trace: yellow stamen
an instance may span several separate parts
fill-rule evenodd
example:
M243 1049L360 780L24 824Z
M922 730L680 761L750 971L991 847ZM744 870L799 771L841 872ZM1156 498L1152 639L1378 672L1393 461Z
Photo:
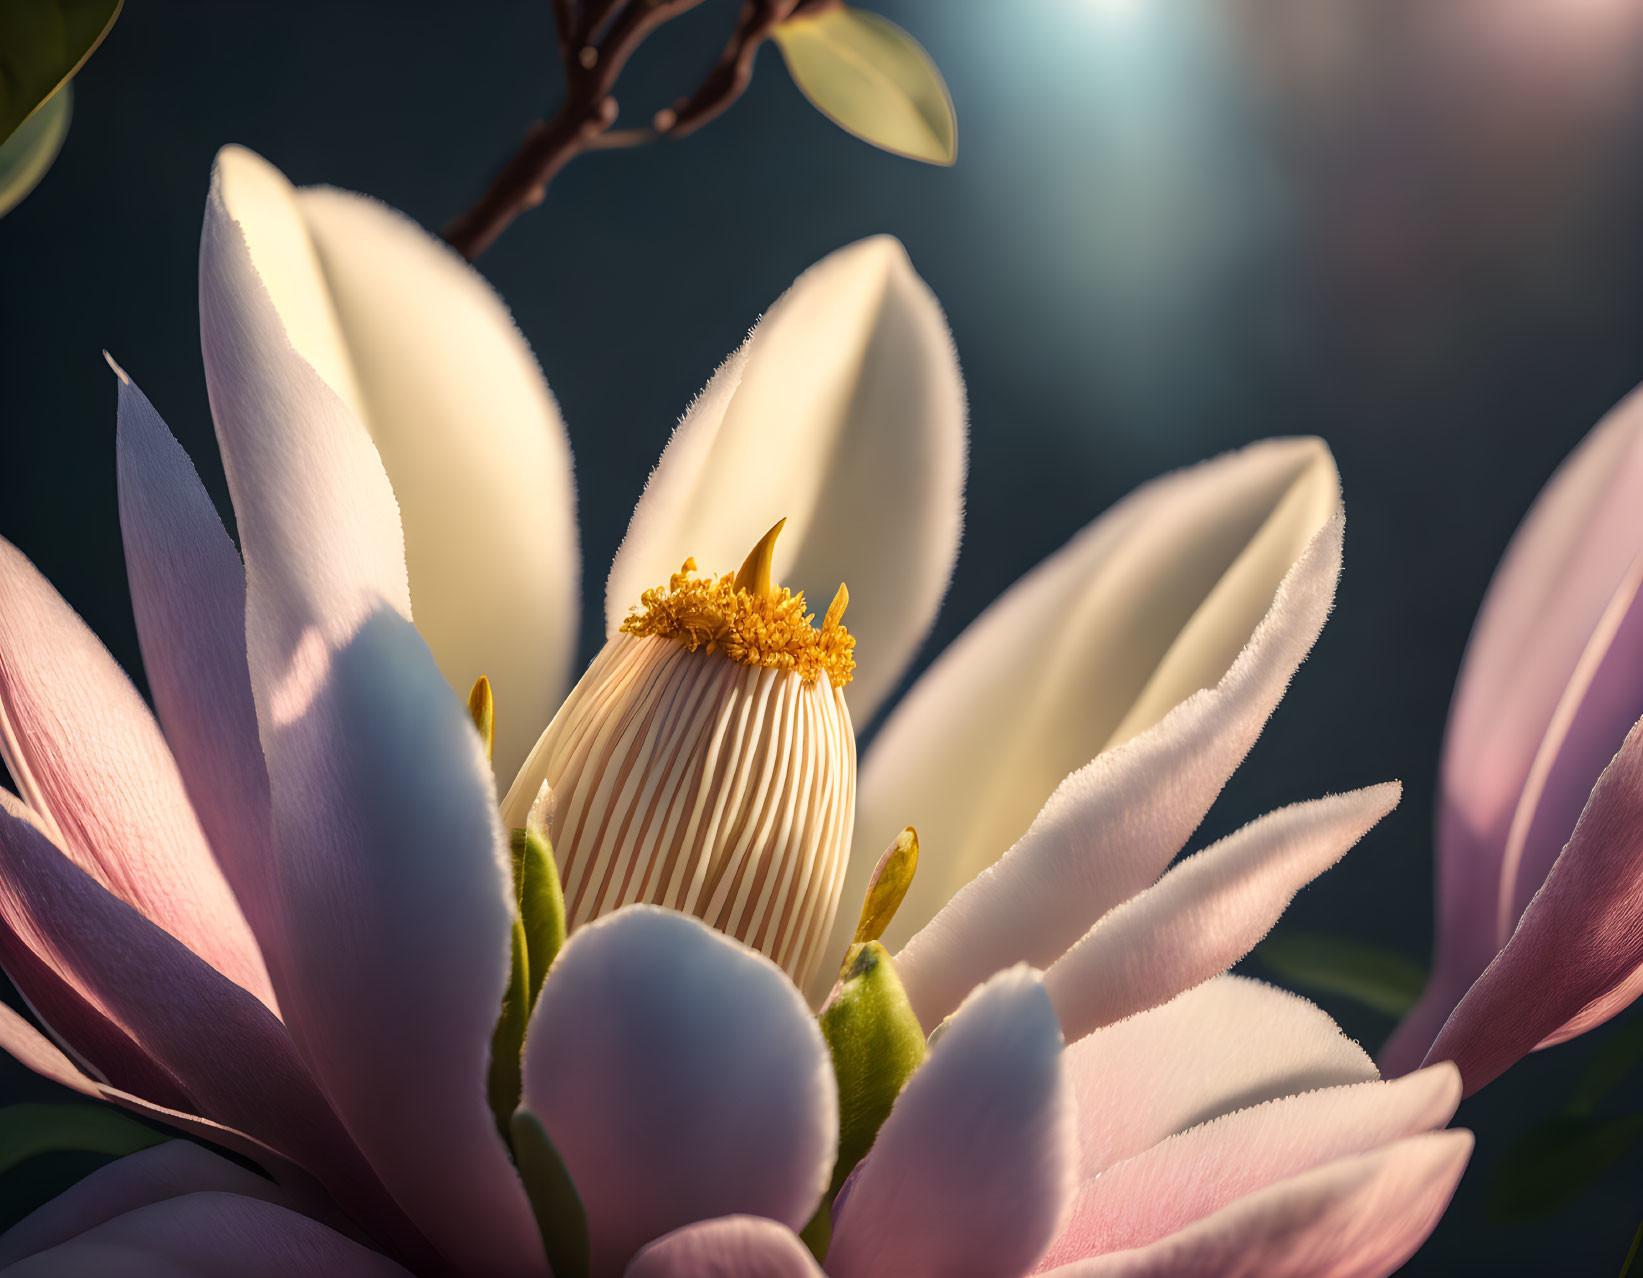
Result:
M473 685L468 701L470 713L484 743L487 760L492 757L494 742L494 702L492 690L487 677L482 675Z
M849 684L854 670L854 638L841 623L849 592L841 585L819 630L814 626L814 614L806 612L804 595L773 584L771 572L774 544L786 520L769 530L747 557L737 575L698 575L694 559L687 559L665 586L647 590L620 628L625 634L674 638L691 651L717 652L747 666L793 670L808 684L825 673L835 689Z

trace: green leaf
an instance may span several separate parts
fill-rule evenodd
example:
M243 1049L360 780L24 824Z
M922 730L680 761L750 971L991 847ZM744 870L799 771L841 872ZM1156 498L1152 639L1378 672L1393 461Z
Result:
M124 1156L169 1139L115 1109L92 1105L28 1103L0 1108L0 1174L35 1156L49 1152L72 1151Z
M942 77L925 50L903 30L880 16L838 4L779 23L773 33L795 83L817 109L847 131L882 149L929 163L952 165L956 156L956 123L951 99Z
M121 8L122 0L0 0L0 141L9 137L47 100L76 73L111 28Z
M1333 934L1282 933L1270 936L1254 950L1256 955L1285 985L1342 995L1395 1018L1401 1018L1421 995L1426 976L1418 964L1401 953Z
M47 172L57 156L66 137L71 117L72 84L65 84L22 124L0 147L0 217L8 212L30 193Z
M539 1227L552 1273L558 1278L588 1278L591 1271L589 1231L585 1208L560 1155L538 1117L527 1109L520 1109L512 1118L510 1129L518 1170Z
M1617 1119L1604 1119L1584 1114L1561 1113L1535 1125L1508 1149L1500 1163L1486 1203L1486 1211L1495 1220L1504 1222L1527 1221L1549 1215L1573 1200L1643 1137L1643 1114L1633 1114Z

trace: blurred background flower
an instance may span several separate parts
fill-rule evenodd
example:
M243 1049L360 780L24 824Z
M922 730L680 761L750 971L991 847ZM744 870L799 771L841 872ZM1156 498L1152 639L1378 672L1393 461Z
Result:
M579 160L481 262L528 331L571 427L587 561L608 562L672 417L757 311L811 261L864 233L897 234L942 300L965 360L973 434L965 553L922 659L939 651L1012 580L1144 478L1269 434L1320 433L1338 456L1354 524L1336 616L1263 738L1261 765L1238 774L1198 841L1228 832L1243 815L1374 776L1403 777L1405 801L1344 865L1300 897L1291 914L1307 932L1346 932L1424 960L1431 935L1432 801L1448 698L1485 585L1513 529L1561 458L1643 374L1643 166L1643 5L1634 0L1351 0L1209 5L1167 0L1019 0L1009 5L886 0L874 7L916 35L947 77L962 123L958 164L936 169L870 150L816 115L766 49L743 107L688 141ZM433 226L465 207L556 89L549 7L524 0L293 2L272 8L178 1L131 6L76 81L75 123L55 168L0 225L0 500L8 531L132 670L139 666L116 521L105 344L122 353L203 466L213 455L198 357L174 337L193 322L197 216L211 154L230 138L258 147L294 177L369 190ZM1524 1061L1460 1112L1480 1136L1473 1174L1410 1274L1617 1270L1639 1208L1643 1150L1634 1149L1558 1215L1505 1229L1483 1218L1491 1168L1628 1021ZM705 66L721 49L734 4L712 0L634 60L623 99L643 116L677 94L680 68ZM88 1164L62 1154L0 1179L10 1220ZM1350 1033L1377 1045L1393 1024L1383 1013L1323 996ZM584 659L600 640L599 580L584 582ZM17 1070L2 1079L13 1098L32 1086ZM84 499L61 501L71 476Z

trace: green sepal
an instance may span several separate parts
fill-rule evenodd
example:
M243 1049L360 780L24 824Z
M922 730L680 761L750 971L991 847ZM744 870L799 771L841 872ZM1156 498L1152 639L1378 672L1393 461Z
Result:
M8 1171L30 1158L46 1153L68 1151L124 1156L170 1139L114 1108L87 1104L21 1103L0 1108L0 1172Z
M834 1065L839 1097L839 1150L824 1208L829 1206L848 1175L869 1150L901 1089L926 1056L926 1038L884 946L875 940L855 947L836 992L817 1017Z
M518 1104L522 1091L522 1055L530 1011L526 934L522 922L516 917L513 924L510 949L510 980L502 1002L501 1014L494 1029L488 1083L488 1099L499 1130L506 1141L510 1118Z
M512 1117L509 1128L518 1171L537 1222L554 1278L589 1278L591 1271L589 1230L586 1211L566 1166L540 1120L529 1109L519 1109Z

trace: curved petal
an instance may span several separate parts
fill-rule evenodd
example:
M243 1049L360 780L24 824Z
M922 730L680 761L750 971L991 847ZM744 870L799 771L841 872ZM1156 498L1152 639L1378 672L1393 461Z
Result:
M0 753L26 801L48 824L55 841L87 873L174 936L232 980L273 1007L274 997L258 947L202 832L170 752L147 706L100 642L29 561L9 543L0 538Z
M1567 845L1509 941L1456 1007L1426 1056L1429 1061L1453 1060L1460 1068L1469 1095L1488 1083L1524 1055L1574 1021L1588 1029L1615 1014L1640 992L1636 975L1643 966L1643 724L1637 724L1598 781Z
M1081 1179L1086 1179L1168 1137L1228 1113L1288 1095L1376 1079L1375 1066L1363 1049L1342 1034L1326 1013L1301 997L1247 978L1222 975L1154 1009L1102 1028L1067 1047L1065 1060L1077 1100Z
M775 1221L749 1216L733 1216L692 1224L667 1235L641 1250L626 1270L623 1278L822 1278L822 1271L800 1239L789 1229Z
M413 1249L420 1245L415 1232L386 1194L307 1073L280 1021L261 1003L81 871L28 822L0 812L0 922L173 1077L205 1117L252 1135L309 1171L344 1205L383 1237Z
M1229 1114L1174 1137L1083 1182L1077 1194L1070 1223L1040 1267L1046 1269L1086 1257L1147 1246L1264 1187L1336 1159L1362 1153L1446 1125L1460 1100L1460 1078L1452 1068L1436 1067L1390 1082L1368 1082L1288 1097Z
M848 625L857 638L859 665L848 692L853 718L865 724L912 657L935 617L958 551L965 470L965 399L952 339L939 306L896 240L881 235L836 251L806 271L764 316L743 346L725 362L685 414L647 485L610 573L606 595L607 631L613 633L644 590L664 583L688 555L712 571L733 571L759 536L780 518L787 521L777 553L778 578L819 602L831 598L841 580L850 586Z
M792 983L772 962L684 915L651 906L630 906L585 926L573 935L548 971L527 1033L522 1104L540 1117L571 1175L588 1213L593 1274L618 1275L644 1244L693 1221L741 1213L764 1216L798 1230L810 1218L828 1182L837 1141L837 1100L830 1059L816 1023Z
M456 1265L498 1275L535 1273L543 1263L539 1234L485 1099L490 1039L507 980L513 914L511 870L490 770L462 701L453 694L408 619L410 606L395 500L377 451L346 405L294 349L225 198L232 159L215 173L201 244L202 345L211 401L246 558L248 659L270 785L276 878L289 928L279 1002L295 1041L350 1133L404 1208Z
M1058 1278L1385 1278L1408 1260L1431 1233L1449 1202L1472 1150L1471 1133L1456 1129L1414 1136L1365 1154L1339 1159L1262 1189L1151 1245L1041 1271Z
M1266 935L1301 887L1330 867L1398 802L1402 787L1393 783L1291 806L1269 814L1170 869L1159 882L1109 912L1045 972L1045 983L1069 1041L1076 1040L1095 1029L1168 1001L1179 993L1226 971Z
M1320 440L1268 441L1153 482L1121 502L1013 586L956 640L897 707L863 761L857 807L856 845L880 847L892 831L913 824L929 852L885 942L899 945L1017 840L1067 774L1158 726L1179 702L1226 681L1246 644L1263 633L1282 651L1260 686L1243 688L1236 720L1227 708L1192 725L1201 733L1225 732L1228 773L1240 761L1323 622L1279 588L1340 509L1339 480L1330 454ZM871 864L852 866L843 899L859 900ZM1190 818L1178 837L1183 840L1202 814L1190 801L1174 805ZM840 925L833 939L841 953L849 927ZM1216 775L1203 807L1226 779ZM1074 937L1096 917L1086 914Z
M910 1078L837 1208L825 1269L832 1278L895 1278L916 1273L969 1275L973 1278L1015 1278L1029 1269L1059 1233L1072 1189L1076 1157L1072 1094L1062 1064L1062 1034L1037 974L1023 966L1000 974L976 991L947 1025L924 1065Z
M121 526L133 607L150 690L199 822L270 966L280 961L285 945L273 873L267 777L257 727L246 656L244 571L240 558L189 458L149 402L124 372L115 365L119 402L116 448Z
M510 777L565 690L578 632L579 566L570 453L560 416L535 359L504 305L486 281L447 246L402 215L366 197L326 188L295 190L277 170L244 148L228 147L219 155L214 186L225 210L245 235L252 262L294 347L367 429L397 496L416 620L447 680L463 694L481 673L491 678L498 705L497 774ZM243 368L253 387L276 370Z
M108 1163L30 1213L0 1237L0 1267L67 1241L117 1216L157 1202L195 1192L224 1192L293 1207L289 1198L273 1182L192 1142L174 1139Z
M897 967L915 1009L927 1026L939 1021L975 983L1015 961L1051 965L1106 911L1153 882L1184 842L1249 749L1326 620L1341 562L1343 520L1339 513L1313 537L1271 596L1269 610L1218 683L1192 694L1141 735L1103 753L1062 781L1018 844L962 888L897 955ZM920 825L921 844L937 849L925 859L936 863L942 852ZM928 878L937 885L955 873L950 863ZM927 867L922 859L915 894Z
M309 1218L271 1203L230 1193L201 1192L154 1203L110 1219L75 1238L5 1268L6 1278L59 1278L66 1274L119 1274L123 1278L411 1278L409 1270Z

